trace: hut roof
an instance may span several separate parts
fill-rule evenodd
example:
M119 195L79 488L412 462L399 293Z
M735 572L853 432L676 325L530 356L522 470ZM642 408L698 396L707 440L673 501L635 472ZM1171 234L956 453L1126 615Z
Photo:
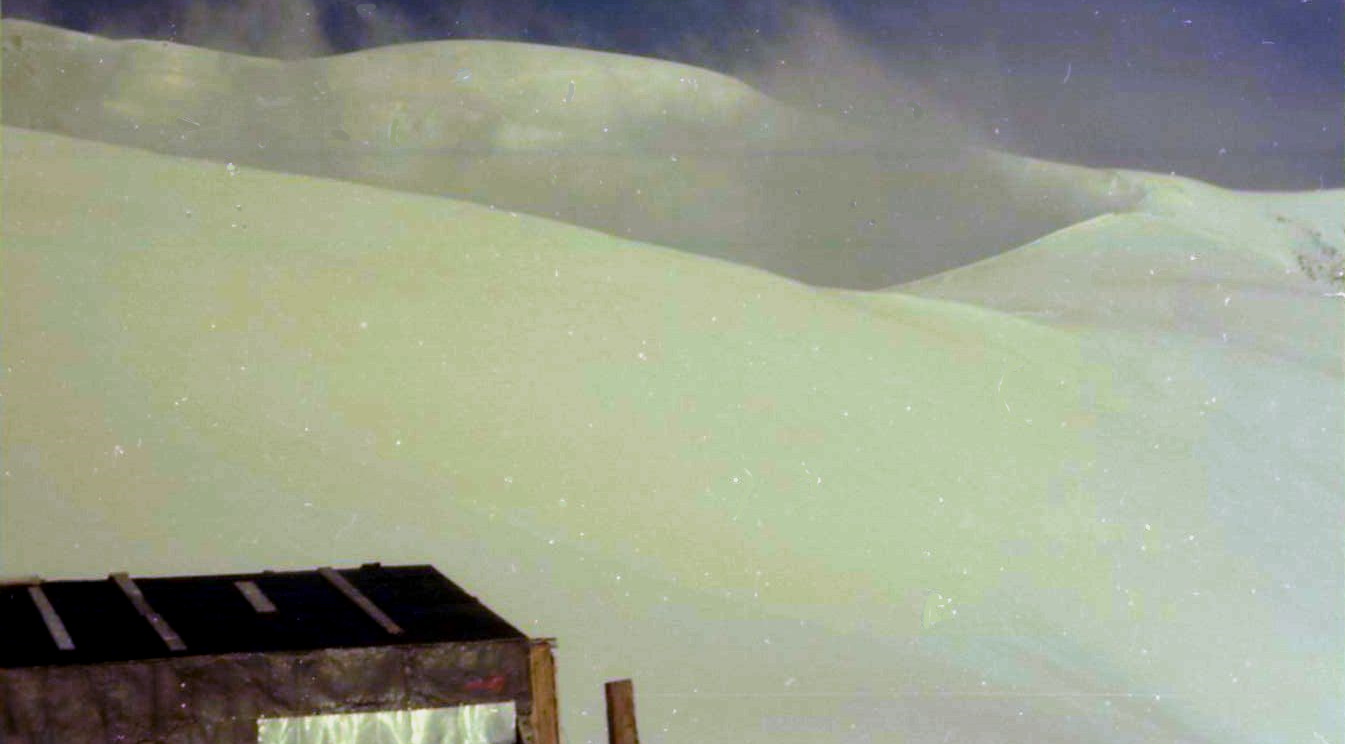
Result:
M10 583L0 587L0 668L10 668L143 660L191 655L296 651L408 644L526 639L524 635L429 565L389 567L368 563L358 568L202 576L133 578L117 573L103 580Z

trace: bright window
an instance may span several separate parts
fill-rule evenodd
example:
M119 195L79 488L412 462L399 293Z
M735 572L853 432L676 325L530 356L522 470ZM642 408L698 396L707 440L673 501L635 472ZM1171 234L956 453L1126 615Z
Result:
M435 709L380 711L279 718L263 718L258 721L258 744L512 744L515 740L515 706L510 703L461 706Z

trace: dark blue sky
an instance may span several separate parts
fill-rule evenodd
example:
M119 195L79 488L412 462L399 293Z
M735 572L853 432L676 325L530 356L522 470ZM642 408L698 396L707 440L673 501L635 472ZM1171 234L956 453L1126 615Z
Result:
M1072 0L819 0L810 5L759 0L560 0L431 2L427 0L195 0L6 0L4 14L115 36L144 36L277 56L348 51L401 41L455 38L494 38L589 48L673 59L745 76L778 64L825 79L825 107L866 106L871 89L851 75L861 66L871 80L874 66L941 99L972 127L1007 149L1090 164L1176 171L1235 187L1310 188L1345 185L1345 44L1339 0L1112 0L1103 3ZM313 21L306 43L295 41L306 13Z

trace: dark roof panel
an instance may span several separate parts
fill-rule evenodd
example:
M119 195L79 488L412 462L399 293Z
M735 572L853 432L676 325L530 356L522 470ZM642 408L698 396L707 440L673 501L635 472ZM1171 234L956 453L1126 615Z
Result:
M76 644L74 650L59 650L25 584L0 585L0 668L127 661L178 656L376 646L415 643L468 642L502 639L524 639L524 635L430 566L385 567L374 564L336 572L355 592L351 595L317 571L132 579L150 609L187 645L185 651L175 653L114 580L41 582L40 586ZM261 598L273 604L275 612L259 612L252 602ZM252 582L258 591L251 601L237 583ZM373 604L367 607L356 601L361 595Z

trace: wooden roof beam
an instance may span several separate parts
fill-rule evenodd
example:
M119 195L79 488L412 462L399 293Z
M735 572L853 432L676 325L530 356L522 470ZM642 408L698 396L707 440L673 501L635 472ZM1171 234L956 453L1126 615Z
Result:
M235 581L234 585L243 595L258 614L274 613L278 610L268 597L262 591L254 581Z
M60 651L71 651L75 649L75 645L63 622L38 583L27 586L27 592L40 613L50 636Z
M399 626L368 598L339 573L330 567L323 567L318 569L319 574L361 609L391 635L399 635L403 633L403 629Z
M186 645L178 635L171 627L149 604L144 597L142 591L126 573L114 573L109 578L115 582L142 617L146 619L168 648L173 651L186 651Z

